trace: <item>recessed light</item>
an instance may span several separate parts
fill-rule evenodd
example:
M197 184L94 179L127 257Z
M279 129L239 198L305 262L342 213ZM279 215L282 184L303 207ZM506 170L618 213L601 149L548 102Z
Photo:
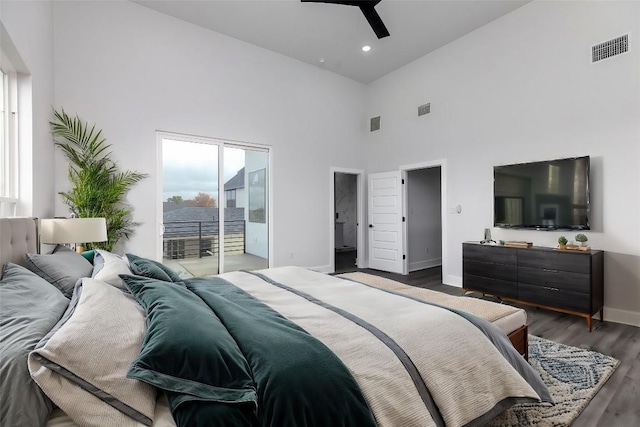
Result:
M371 50L371 46L367 45L366 45L362 47L362 50L365 52L367 52Z

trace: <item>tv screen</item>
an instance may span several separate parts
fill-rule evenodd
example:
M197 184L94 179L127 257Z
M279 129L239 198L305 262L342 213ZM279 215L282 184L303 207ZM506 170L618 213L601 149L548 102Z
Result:
M586 230L590 229L589 179L590 157L581 157L499 166L494 166L494 226L509 228L546 229L550 230L559 229L571 229Z

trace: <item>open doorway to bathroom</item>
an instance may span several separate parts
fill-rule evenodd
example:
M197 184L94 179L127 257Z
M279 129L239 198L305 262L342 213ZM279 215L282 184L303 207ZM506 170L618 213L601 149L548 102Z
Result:
M334 172L334 248L335 272L339 273L357 270L358 246L358 175L350 173Z

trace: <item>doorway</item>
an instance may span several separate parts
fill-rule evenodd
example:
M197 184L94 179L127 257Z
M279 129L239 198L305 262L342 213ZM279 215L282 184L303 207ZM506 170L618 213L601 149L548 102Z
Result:
M270 247L269 236L269 166L270 162L268 149L252 145L177 134L159 133L160 169L162 180L159 211L162 237L159 249L163 262L179 272L198 277L243 269L250 270L268 268Z
M411 272L436 267L442 267L442 221L441 166L407 171L407 211L407 233L407 244L408 271Z
M331 232L330 236L331 252L331 259L330 272L342 273L356 270L362 257L363 239L361 228L363 211L362 206L362 184L364 171L356 170L331 168Z
M357 256L357 175L345 173L336 172L334 182L334 237L335 259L335 272L343 272L352 271L356 269Z
M447 178L446 158L427 162L400 166L398 171L368 174L369 237L367 245L368 267L385 271L408 275L410 260L414 269L427 268L431 265L441 264L441 276L449 281L448 273L446 200L447 190ZM413 209L414 224L418 227L430 228L424 220L426 215L436 218L435 214L423 214L416 212L416 200L425 197L420 190L409 196L407 182L412 171L434 169L439 172L440 182L439 199L437 189L433 189L431 199L431 208L439 207L440 215L439 231L431 230L440 236L440 244L436 239L430 240L427 247L425 237L413 236L412 241L417 248L410 248L408 244L410 231L407 220L409 209ZM419 175L413 175L414 180L419 180ZM438 228L437 223L432 228Z

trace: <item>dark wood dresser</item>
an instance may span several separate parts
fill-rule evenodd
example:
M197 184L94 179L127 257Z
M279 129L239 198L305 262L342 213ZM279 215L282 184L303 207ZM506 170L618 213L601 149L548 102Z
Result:
M603 266L604 252L600 250L580 251L562 251L544 247L519 248L481 244L477 242L464 242L463 247L463 292L476 291L495 296L507 300L585 317L590 331L592 330L592 316L599 311L601 322L603 318Z

